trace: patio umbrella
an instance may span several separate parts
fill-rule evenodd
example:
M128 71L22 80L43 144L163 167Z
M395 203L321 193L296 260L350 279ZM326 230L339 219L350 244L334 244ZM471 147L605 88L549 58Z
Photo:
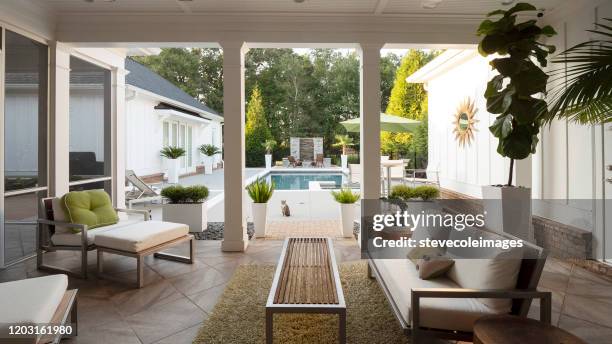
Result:
M398 116L381 113L380 116L380 121L381 131L396 132L394 133L405 132L414 132L418 127L421 123L420 121L406 118ZM360 132L360 118L355 118L353 119L347 120L339 123L345 127L348 132Z

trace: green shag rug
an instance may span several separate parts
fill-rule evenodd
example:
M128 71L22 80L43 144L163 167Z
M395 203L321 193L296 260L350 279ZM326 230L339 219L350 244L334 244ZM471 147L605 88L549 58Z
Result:
M195 344L236 343L244 344L253 343L265 343L265 306L275 270L274 266L245 265L239 267L209 317L204 323L194 341ZM367 267L365 262L341 264L339 268L347 309L347 342L352 344L365 343L369 344L378 343L409 343L408 339L403 333L376 281L367 277ZM274 320L274 343L337 343L338 315L284 314L276 314Z

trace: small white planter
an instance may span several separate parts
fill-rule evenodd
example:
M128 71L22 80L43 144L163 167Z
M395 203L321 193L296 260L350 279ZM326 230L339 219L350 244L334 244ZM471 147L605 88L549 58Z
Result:
M266 236L267 212L267 203L252 203L252 214L255 232L255 238L262 238Z
M179 177L180 163L179 159L166 159L168 170L167 174L168 176L168 183L175 184L177 184L179 180Z
M341 155L341 168L343 169L347 169L348 165L348 156L346 155Z
M162 209L162 217L163 221L187 224L190 232L202 232L206 230L208 225L207 218L207 202L201 203L170 204L165 204Z
M532 221L531 212L531 188L499 186L483 186L482 191L484 203L485 219L485 225L488 229L500 232L504 232L528 241L533 241Z
M266 169L271 169L272 165L272 155L270 154L266 154L265 157L265 163Z
M206 154L203 158L203 162L205 173L206 174L211 174L213 173L213 169L214 157L212 156L206 156Z
M342 228L342 232L344 237L353 237L353 233L355 216L355 204L351 203L352 204L345 204L341 203L340 206L341 216Z

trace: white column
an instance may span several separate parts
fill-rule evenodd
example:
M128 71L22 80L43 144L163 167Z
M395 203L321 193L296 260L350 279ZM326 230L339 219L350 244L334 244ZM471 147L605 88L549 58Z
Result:
M125 112L126 108L125 99L125 82L126 70L122 68L114 68L112 72L111 80L112 84L111 97L112 101L111 106L111 126L112 174L113 202L116 207L122 208L125 207L125 156L126 152L125 147L126 143L125 136Z
M49 84L49 113L50 111L49 124L50 143L49 150L49 190L50 196L61 196L69 191L69 110L70 88L70 49L65 45L60 42L53 42L49 45L50 59L49 57L50 64L49 69L50 73Z
M360 89L360 118L361 122L360 141L360 155L362 170L361 194L363 199L379 199L381 183L380 176L380 114L381 110L380 69L380 50L384 44L374 43L362 43L360 52L361 58Z
M225 218L224 229L224 237L222 245L222 251L245 251L248 245L248 238L246 228L245 195L244 185L245 147L244 127L245 119L244 63L244 56L247 50L245 42L222 42L223 56L224 114L224 134L223 138L224 146L224 214Z

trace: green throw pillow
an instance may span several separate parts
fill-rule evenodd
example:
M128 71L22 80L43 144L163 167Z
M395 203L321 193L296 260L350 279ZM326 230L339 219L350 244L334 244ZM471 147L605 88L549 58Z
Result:
M63 196L63 202L65 206L67 217L71 223L75 223L88 225L88 229L93 229L99 227L115 224L119 221L119 217L113 207L109 195L103 190L88 190L86 191L76 191L70 192ZM78 230L73 229L73 232L78 233Z

